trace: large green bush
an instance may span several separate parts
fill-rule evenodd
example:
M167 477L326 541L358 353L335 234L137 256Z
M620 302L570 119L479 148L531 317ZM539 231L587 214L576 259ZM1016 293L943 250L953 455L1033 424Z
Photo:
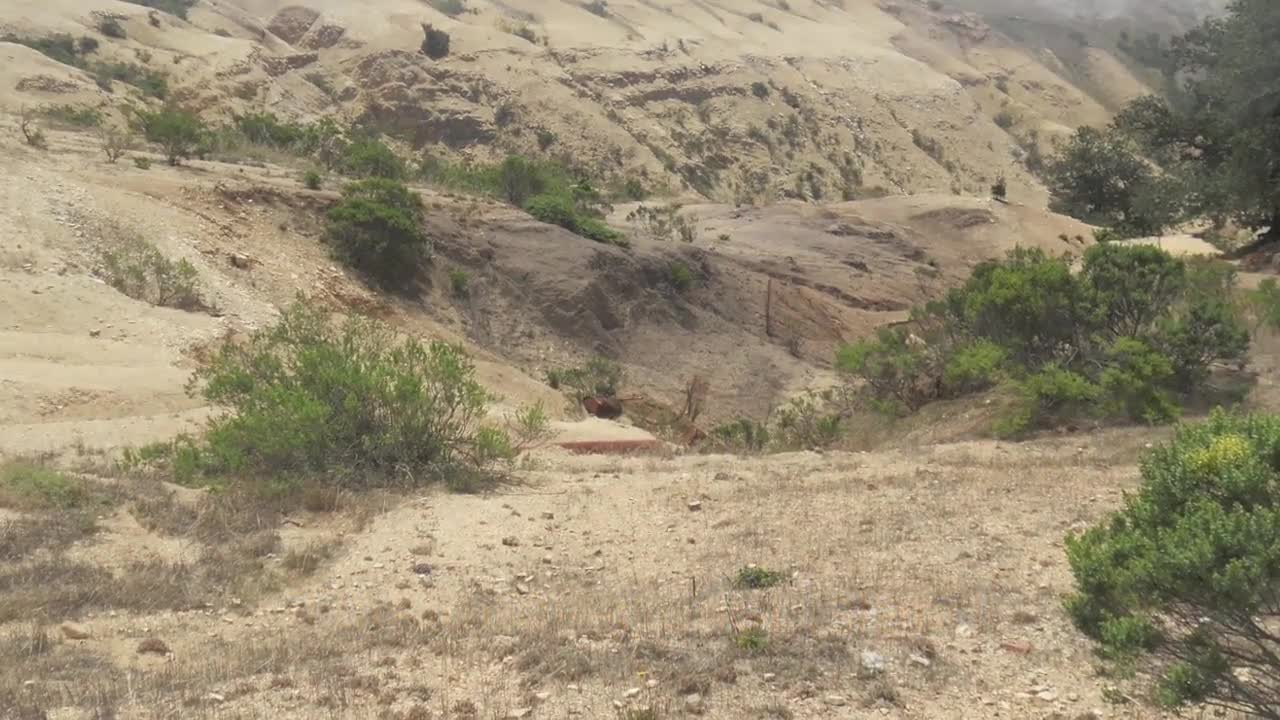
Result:
M1156 698L1167 704L1205 703L1265 718L1280 718L1280 559L1280 416L1239 416L1218 411L1203 424L1181 428L1173 441L1150 452L1141 465L1143 484L1120 512L1083 534L1067 538L1067 554L1076 582L1076 590L1065 605L1078 627L1098 641L1105 658L1134 663L1156 675Z
M388 285L403 285L416 275L422 262L429 258L431 245L420 229L422 203L418 196L401 183L387 179L376 178L351 183L344 188L342 201L328 212L326 238L338 259Z
M836 367L862 383L873 407L897 414L914 410L932 400L979 391L1003 382L1012 386L1014 402L995 429L1005 435L1090 415L1155 423L1175 419L1181 400L1204 386L1215 363L1242 361L1250 340L1233 302L1234 273L1218 264L1188 263L1150 245L1100 244L1087 250L1076 272L1071 258L1053 258L1038 250L1015 249L1003 261L980 264L962 287L952 290L943 299L915 311L911 325L882 331L877 337L844 347L837 354Z
M461 349L441 342L423 343L415 339L399 339L385 326L357 317L335 325L323 310L300 301L285 311L277 326L255 333L246 344L225 344L195 376L193 384L211 404L228 409L226 414L211 421L203 439L194 446L195 460L187 463L188 471L218 477L318 477L356 486L395 480L421 484L456 471L484 466L511 453L513 444L503 432L483 424L487 393L475 379L473 366Z

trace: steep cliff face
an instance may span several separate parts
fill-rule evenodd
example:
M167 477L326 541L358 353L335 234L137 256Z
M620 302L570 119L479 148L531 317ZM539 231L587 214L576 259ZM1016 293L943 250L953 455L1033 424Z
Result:
M104 43L104 55L145 56L153 67L170 68L182 99L212 114L259 107L288 116L341 115L380 126L415 150L486 159L514 151L561 156L606 178L636 177L646 184L721 201L747 202L788 197L819 201L928 191L984 195L993 181L1004 176L1015 200L1042 206L1046 193L1028 167L1052 140L1081 124L1103 122L1122 101L1147 90L1144 82L1102 47L1081 47L1070 57L997 28L979 14L921 0L682 0L661 5L643 0L547 3L541 0L467 0L460 2L305 0L216 0L194 6L187 21L109 0L18 2L0 13L0 22L12 30L78 32L108 14L124 22L129 39ZM449 54L434 60L420 51L424 24L450 34ZM34 96L9 99L13 103L49 100ZM80 90L96 94L82 77Z

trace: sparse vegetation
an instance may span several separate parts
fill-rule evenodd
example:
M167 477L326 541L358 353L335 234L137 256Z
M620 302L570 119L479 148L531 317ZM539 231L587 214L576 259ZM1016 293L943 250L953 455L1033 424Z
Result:
M1280 703L1280 690L1271 681L1280 670L1280 642L1271 629L1280 615L1280 572L1272 551L1280 541L1277 452L1280 448L1280 420L1271 416L1246 416L1217 412L1205 423L1180 429L1173 441L1150 451L1142 465L1142 484L1137 494L1127 498L1124 508L1088 532L1067 538L1067 553L1078 589L1065 605L1076 625L1096 640L1105 659L1139 664L1156 676L1155 698L1164 705L1204 704L1260 718L1274 718Z
M99 130L100 147L108 162L113 164L132 149L133 141L132 134L125 128L114 125L102 125Z
M103 121L103 114L96 109L69 105L42 107L38 113L54 124L77 128L86 128L99 127Z
M19 120L19 130L26 144L31 147L42 150L47 148L47 140L43 132L36 123L32 113L25 106L20 109Z
M312 190L320 190L323 184L323 177L319 171L312 169L305 172L303 176L303 183L306 188Z
M785 582L786 577L784 573L767 569L756 565L749 565L740 569L735 578L734 583L738 588L751 590L771 588Z
M431 245L420 229L422 203L417 195L397 181L383 178L373 178L352 183L344 187L342 201L330 210L327 217L326 239L339 259L380 282L392 286L403 286L415 277L422 263L430 257Z

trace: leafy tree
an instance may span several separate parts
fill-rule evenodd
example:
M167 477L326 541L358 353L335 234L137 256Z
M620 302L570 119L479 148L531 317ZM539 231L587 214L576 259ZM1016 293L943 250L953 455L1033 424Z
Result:
M1065 605L1077 626L1096 640L1105 658L1136 663L1156 674L1156 698L1166 705L1201 703L1263 718L1280 719L1280 636L1275 629L1280 617L1280 418L1273 416L1242 416L1217 411L1203 424L1181 428L1172 442L1150 452L1141 465L1142 486L1118 513L1087 532L1067 538L1067 554L1077 589Z
M203 137L206 131L204 123L193 113L174 107L167 107L161 110L152 112L143 111L138 114L138 119L145 137L150 142L160 145L170 165L178 165L182 159L189 158Z
M1206 215L1220 221L1230 218L1249 228L1271 228L1272 236L1280 236L1280 92L1280 48L1274 40L1280 33L1280 5L1270 0L1232 0L1224 16L1207 20L1202 26L1173 41L1165 56L1170 81L1165 95L1139 98L1118 114L1109 129L1082 128L1050 167L1049 182L1055 209L1095 223L1112 224L1126 234L1150 233L1185 219ZM1143 154L1159 167L1158 172L1140 161Z
M1162 228L1162 219L1142 217L1138 211L1139 199L1154 180L1154 172L1142 157L1136 144L1122 136L1086 126L1076 131L1059 156L1051 160L1046 167L1046 181L1053 195L1051 209L1095 224L1121 227L1130 235L1154 234Z
M422 262L430 256L430 244L420 229L422 203L419 197L402 184L394 180L376 178L350 183L344 188L342 201L329 211L326 237L336 256L346 263L388 285L403 285L415 276Z

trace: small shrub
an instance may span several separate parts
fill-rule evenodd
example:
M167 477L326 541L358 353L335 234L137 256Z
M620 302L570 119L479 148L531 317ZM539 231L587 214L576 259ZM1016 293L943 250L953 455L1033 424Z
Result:
M36 125L35 121L30 112L27 108L23 107L20 111L19 122L19 128L26 144L37 149L47 149L47 142L43 131Z
M572 232L577 233L579 229L578 215L572 199L562 194L548 194L536 195L525 204L525 210L536 219L544 223L560 226Z
M1007 130L1011 128L1016 122L1015 117L1008 111L1001 110L994 118L994 123L1002 129Z
M551 146L557 142L558 138L557 134L544 128L541 128L536 131L536 135L539 148L544 152L548 150Z
M715 427L709 433L713 446L722 447L732 450L743 452L762 452L770 445L770 438L768 427L749 418L740 418Z
M991 187L991 193L992 197L1003 202L1007 197L1008 190L1007 186L1007 182L1005 178L1001 176Z
M734 638L734 644L741 650L753 655L765 653L769 646L769 637L767 631L763 627L751 626L737 632Z
M583 4L583 8L589 12L600 17L609 17L609 11L606 0L591 0Z
M185 259L175 262L164 256L156 246L136 236L127 236L118 241L117 247L106 251L103 256L103 272L105 281L126 296L155 305L193 311L209 309L200 294L197 283L198 275L195 267Z
M576 396L574 400L589 396L598 396L613 397L617 395L624 377L623 368L615 362L605 358L595 357L582 366L548 371L547 376L548 383L553 389L572 390Z
M67 510L84 505L91 498L85 481L36 463L22 460L17 460L0 464L0 506L24 511L35 510Z
M469 274L460 269L454 269L449 271L449 280L452 293L455 297L461 298L465 298L469 296Z
M139 156L133 158L134 165L139 169L144 170L150 169L152 164L149 158Z
M98 22L97 29L105 36L118 39L125 39L127 34L122 24L115 17L104 17Z
M115 125L102 125L99 130L99 137L100 147L108 162L113 164L130 150L133 144L133 136L126 128Z
M415 276L422 262L429 258L431 245L419 228L422 204L419 197L402 184L394 180L376 178L350 183L344 188L342 201L328 212L326 238L340 260L384 283L394 285L403 284Z
M753 565L741 568L738 572L733 583L740 589L764 589L773 587L782 583L787 579L784 573Z
M305 187L311 190L320 190L323 184L323 176L316 170L312 169L305 172L303 178L303 183Z
M537 164L519 156L512 156L505 159L498 169L497 180L500 193L505 200L516 206L524 206L532 197L545 193L550 183L546 175L546 170ZM562 197L567 202L572 204L572 198Z
M669 279L672 286L679 292L685 292L692 288L695 281L693 273L688 266L680 262L674 262L669 267Z
M146 138L150 142L160 145L170 165L176 166L184 159L189 158L202 139L206 129L204 123L192 113L178 108L170 107L152 112L139 112L138 119Z
M100 45L99 41L95 38L88 36L83 36L77 39L75 51L81 56L94 53L99 49Z
M424 38L420 48L422 53L433 60L437 60L447 57L450 51L450 36L447 32L437 29L430 24L423 24Z
M344 173L361 178L383 178L393 180L402 180L407 174L407 169L403 160L388 146L380 140L372 138L365 138L353 142L346 147L339 162L341 168Z
M768 98L770 94L770 89L765 83L758 81L752 83L751 88L752 94L757 98L762 100Z

